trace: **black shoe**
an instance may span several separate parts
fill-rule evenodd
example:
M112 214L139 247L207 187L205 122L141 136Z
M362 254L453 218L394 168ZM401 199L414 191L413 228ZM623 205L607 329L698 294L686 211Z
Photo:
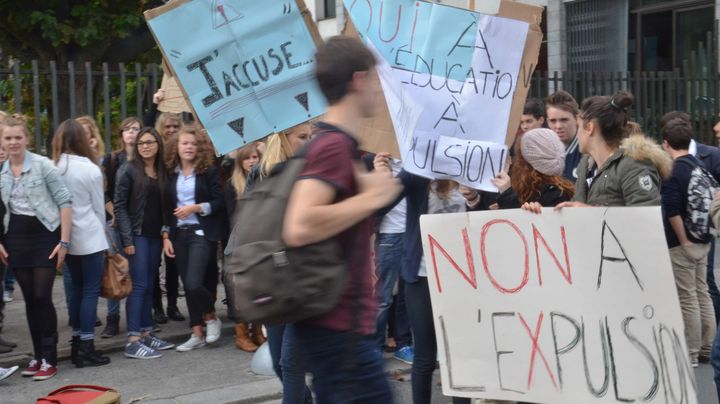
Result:
M153 309L153 315L152 317L153 321L159 324L165 324L168 322L168 318L161 307L158 307Z
M13 348L4 345L0 345L0 354L8 353L13 351Z
M1 335L0 338L0 346L3 346L11 348L16 348L17 346L17 344L3 339Z
M177 321L185 321L185 318L176 306L168 306L167 311L167 317L172 320Z
M120 319L119 315L109 315L106 319L106 324L105 329L101 333L101 338L111 338L115 336L119 333L119 319Z
M94 340L80 340L75 365L79 368L87 366L102 366L110 363L110 358L102 355L94 349Z
M73 336L71 342L71 363L73 364L77 364L77 359L79 347L81 342L80 341L80 337L78 336Z
M103 326L102 325L102 323L100 319L96 315L95 327Z

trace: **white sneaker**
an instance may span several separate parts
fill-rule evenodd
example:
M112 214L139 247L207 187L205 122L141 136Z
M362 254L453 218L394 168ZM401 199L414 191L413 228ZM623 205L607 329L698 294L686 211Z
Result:
M0 366L0 380L3 380L9 377L16 372L19 368L19 366L14 366L10 368L1 368Z
M206 342L211 343L216 342L220 338L221 332L221 328L222 324L219 319L213 319L215 320L210 320L206 322Z
M204 347L206 344L204 338L196 336L195 334L191 334L191 337L184 343L176 347L176 350L180 352L185 352L190 351L194 349Z
M4 291L3 295L3 299L4 303L8 303L13 301L12 292L8 291Z

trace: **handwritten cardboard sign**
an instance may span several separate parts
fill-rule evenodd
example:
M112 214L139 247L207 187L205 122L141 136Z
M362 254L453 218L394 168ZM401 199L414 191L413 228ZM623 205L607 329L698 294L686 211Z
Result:
M446 395L544 403L571 403L670 402L697 403L694 375L688 357L680 308L658 206L638 208L570 208L558 213L548 209L539 216L519 210L421 216L422 238L442 373L443 391Z
M381 55L379 69L387 109L379 117L367 122L360 136L370 151L380 151L377 146L392 152L395 148L389 143L387 133L396 133L398 150L407 171L430 178L449 178L474 188L496 190L489 181L504 165L507 154L506 144L511 144L527 92L526 77L531 74L536 62L542 35L539 29L541 8L505 1L500 1L498 14L493 16L433 3L402 0L382 1L360 1L344 0L351 22L344 31L347 35L358 35ZM382 135L383 141L375 140Z
M286 129L324 113L325 101L314 78L314 54L320 37L302 0L268 1L240 0L214 0L194 1L180 0L146 12L145 17L158 44L198 117L207 130L217 151L223 154L274 132Z

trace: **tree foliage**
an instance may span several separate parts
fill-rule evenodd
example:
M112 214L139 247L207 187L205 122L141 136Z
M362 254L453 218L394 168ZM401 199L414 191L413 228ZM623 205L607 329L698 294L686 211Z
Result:
M146 9L156 7L164 2L157 0L74 0L66 1L50 0L32 1L0 0L0 46L5 53L22 60L38 59L42 62L55 60L61 63L71 61L78 63L89 62L130 62L154 46L154 42L141 13Z

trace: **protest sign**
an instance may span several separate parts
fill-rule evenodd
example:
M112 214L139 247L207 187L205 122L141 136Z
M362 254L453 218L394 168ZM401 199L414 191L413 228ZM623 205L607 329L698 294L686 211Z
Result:
M696 387L685 341L683 324L659 207L620 208L567 208L558 213L546 208L540 216L519 210L428 215L421 217L422 238L442 373L443 391L446 395L544 403L618 403L622 402L677 403L697 404Z
M205 126L217 151L224 154L248 143L306 121L324 112L325 100L316 83L314 75L314 56L320 37L308 11L302 0L289 1L219 0L194 1L180 0L145 12L146 20L159 46L201 123Z
M541 37L539 26L541 8L505 1L501 1L497 17L433 3L402 0L368 1L344 0L351 22L344 31L347 35L359 35L379 56L378 72L380 76L387 108L380 116L366 123L360 137L370 151L384 151L373 146L384 146L386 151L392 151L387 134L395 131L400 154L406 170L430 178L448 178L477 189L496 190L489 180L503 167L507 156L506 143L512 142L527 91L528 80L537 59ZM383 142L375 140L381 135Z

